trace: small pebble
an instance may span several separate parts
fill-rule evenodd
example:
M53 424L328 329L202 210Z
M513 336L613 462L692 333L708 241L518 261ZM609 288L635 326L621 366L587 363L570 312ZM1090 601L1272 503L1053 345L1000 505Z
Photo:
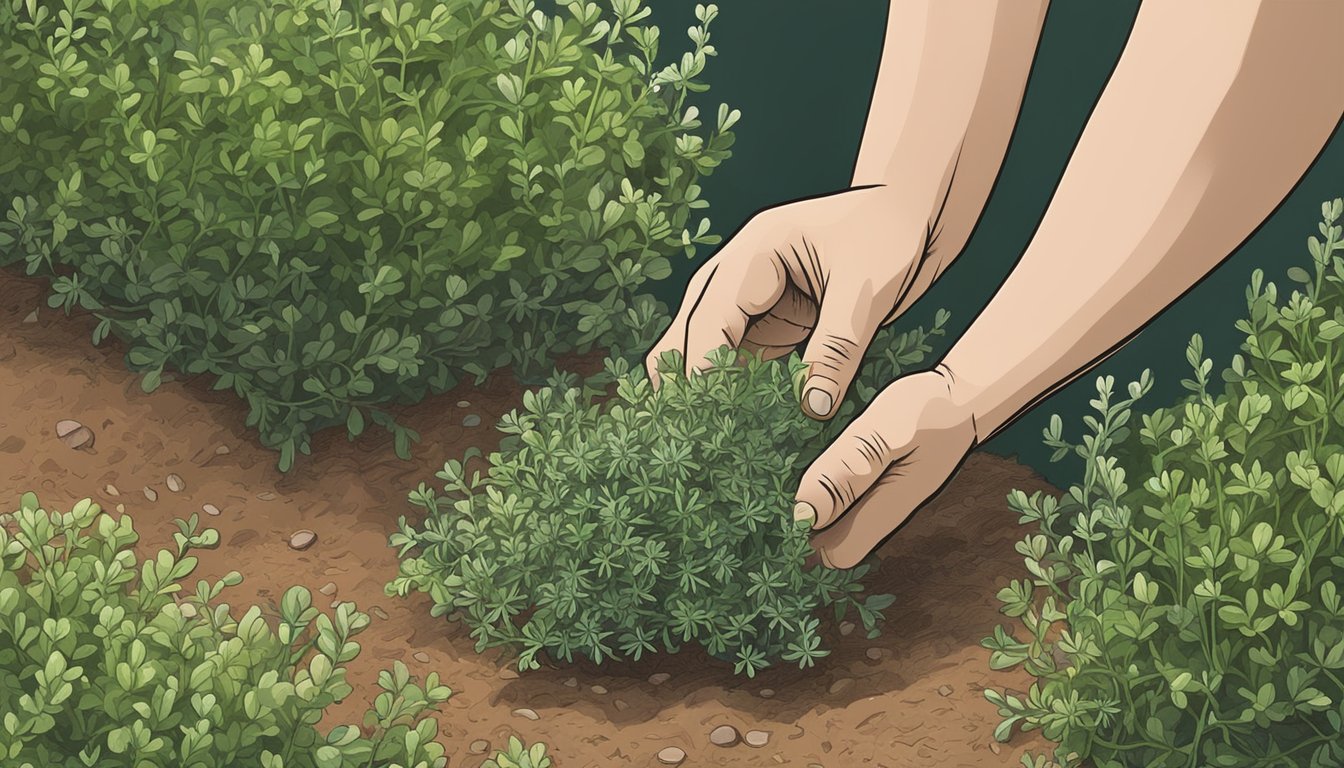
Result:
M604 695L608 693L608 690L604 687L600 685L591 685L591 691L596 694L600 695Z
M813 762L815 763L809 763L807 767L808 768L824 768L824 767L821 763L817 763Z
M144 496L151 502L157 501L158 495L156 491L152 488L146 485L143 489Z
M382 620L386 620L389 619L389 615L379 606L374 606L370 611L373 615Z
M648 682L653 685L661 685L669 680L671 676L670 674L661 672L652 674L648 679Z
M873 647L866 650L866 655L868 659L876 661L881 659L883 654L882 649Z
M107 495L115 497L119 495L119 490L113 485L109 484L106 485L104 490Z
M482 420L480 416L475 414L470 414L463 418L462 424L464 427L471 428L477 427L481 424Z
M615 708L619 711L624 711L628 709L629 705L624 701L620 699L615 699L614 704Z
M737 743L740 737L737 729L730 725L722 725L713 729L709 736L710 742L715 745L721 747L729 747Z
M839 631L842 636L848 636L853 632L856 626L853 622L845 621L839 625Z
M576 678L572 677L565 680L563 683L566 687L576 688L578 684Z
M185 484L181 476L175 473L173 473L166 476L166 484L170 491L177 493L178 492L182 492L185 488Z
M540 716L535 710L528 708L521 708L513 710L512 714L534 721L539 720Z
M678 765L684 761L686 757L685 751L677 747L670 746L659 751L657 757L660 762L666 765Z
M338 589L334 582L329 582L320 588L319 592L324 595L331 596L335 594Z
M1001 753L1001 748L997 742L990 742L989 749L993 754L998 755Z
M945 697L950 696L953 692L953 688L948 685L941 685L937 690L937 692L940 696Z
M203 505L202 509L207 515L214 516L219 516L221 513L220 509L215 505L207 503Z
M744 740L749 746L756 747L762 747L769 743L770 733L766 731L758 730L750 730L745 735Z
M123 503L118 503L115 508L116 512L120 514L125 514L125 507Z
M505 668L499 672L499 678L503 680L513 680L521 678L519 672L510 668Z
M776 763L781 764L785 763L785 759L782 755L777 753L771 757Z
M469 751L473 754L483 754L489 750L490 742L482 739L477 739L469 744Z
M470 402L466 400L459 400L456 404L458 408L466 408L471 406Z
M264 501L268 501L272 500L276 498L276 494L272 492L266 491L268 492L263 492L257 495L257 499Z
M292 534L289 540L289 545L291 549L302 551L311 547L317 540L317 535L314 531L303 529Z
M840 678L833 682L828 690L832 694L837 694L852 686L853 680L849 678Z
M760 691L759 695L764 698L773 698L776 694L776 690L769 688L765 688Z
M418 651L413 654L413 659L418 662L423 663L427 663L430 661L430 657L424 651Z
M337 609L342 603L342 601L338 599L333 599L330 604L330 608Z
M23 320L23 324L35 324L38 320L38 310L34 308Z
M226 455L230 453L230 448L226 445L220 445L216 447L214 453L217 455Z
M56 435L67 447L76 450L93 447L94 441L94 433L89 428L74 420L67 419L56 422Z

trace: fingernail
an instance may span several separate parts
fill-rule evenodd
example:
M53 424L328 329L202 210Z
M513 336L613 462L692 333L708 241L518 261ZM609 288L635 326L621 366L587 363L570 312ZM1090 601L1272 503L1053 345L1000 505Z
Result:
M815 415L824 417L829 415L834 404L834 399L830 393L822 389L815 387L807 389L805 396L805 401L809 410Z
M794 508L794 518L795 522L808 522L809 524L815 522L817 515L815 508L807 502L797 502Z

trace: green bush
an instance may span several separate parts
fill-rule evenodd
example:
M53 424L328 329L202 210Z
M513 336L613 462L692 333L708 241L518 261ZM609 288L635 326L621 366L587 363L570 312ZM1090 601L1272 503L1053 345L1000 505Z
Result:
M987 690L1005 718L996 735L1005 739L1014 726L1038 730L1060 745L1054 759L1065 765L1122 766L1344 766L1344 599L1344 347L1344 239L1339 221L1344 201L1324 204L1321 237L1309 240L1314 271L1293 267L1288 277L1299 284L1286 298L1256 270L1247 293L1250 317L1237 323L1247 340L1223 377L1222 393L1212 391L1212 361L1204 358L1201 339L1194 336L1186 355L1195 373L1182 383L1194 394L1175 408L1159 408L1135 423L1133 404L1151 387L1148 372L1117 399L1110 376L1100 380L1082 446L1066 443L1057 416L1045 432L1058 458L1073 452L1084 460L1085 476L1062 497L1015 492L1008 501L1037 530L1017 545L1031 575L1000 591L1004 612L1025 622L1025 641L1000 628L985 643L996 669L1022 665L1039 680L1024 697Z
M632 659L694 641L749 675L781 658L806 668L828 652L820 646L818 610L832 604L839 618L852 609L873 633L891 595L864 596L860 582L869 566L843 571L807 564L809 534L792 520L793 495L800 473L860 401L873 397L874 383L924 359L930 336L942 334L947 315L940 312L934 328L882 336L855 393L832 425L805 418L798 405L801 362L751 360L737 366L726 349L717 368L687 379L673 360L656 395L641 368L609 359L606 378L578 387L572 375L525 396L522 410L505 415L498 428L506 435L486 474L469 471L462 461L449 461L437 476L445 482L442 496L422 484L410 498L429 515L415 526L403 518L392 542L403 558L400 575L389 587L389 593L428 592L435 604L433 612L470 625L479 651L502 646L517 651L519 669L537 668L542 652L556 659ZM602 403L598 396L612 383L616 394Z
M721 106L714 126L705 128L687 95L701 91L715 6L699 6L690 49L668 67L655 68L661 38L641 0L536 4L533 0L195 0L75 0L59 4L5 0L0 5L0 189L12 202L0 226L0 264L23 262L28 273L52 276L51 307L85 308L99 318L94 343L112 333L129 343L128 360L150 392L169 368L209 378L248 402L250 423L287 469L317 429L343 423L353 438L371 421L392 430L403 456L416 435L381 408L388 403L413 401L510 363L523 372L548 370L558 354L648 341L626 338L658 316L654 301L639 291L670 272L669 255L712 241L697 180L727 157L737 112Z
M285 593L273 622L255 605L234 620L227 604L213 604L224 588L242 581L236 572L213 584L200 580L193 595L179 595L197 560L189 552L218 544L215 529L197 530L197 520L179 521L174 550L160 550L155 558L138 563L132 548L138 539L129 516L111 517L86 499L66 513L44 510L29 493L16 513L0 515L0 765L22 768L231 768L248 764L268 768L440 768L447 763L434 720L426 716L451 695L432 672L420 687L400 662L378 676L380 692L366 716L367 737L356 726L340 725L321 735L315 727L328 707L351 693L344 667L361 652L355 638L370 622L349 603L340 604L333 615L318 613L307 590L296 586Z

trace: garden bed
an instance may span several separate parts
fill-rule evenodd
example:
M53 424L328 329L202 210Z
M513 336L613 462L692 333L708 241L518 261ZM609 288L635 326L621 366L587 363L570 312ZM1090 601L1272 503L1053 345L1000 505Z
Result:
M504 375L424 401L404 414L423 436L410 463L396 458L390 436L370 432L353 443L335 431L318 436L313 457L283 475L244 425L244 410L230 393L211 392L203 381L168 381L153 395L144 394L113 343L95 349L86 341L95 321L87 317L63 318L43 305L41 282L4 275L6 301L0 309L0 471L13 503L28 489L56 509L88 496L112 511L121 503L143 535L142 556L169 543L174 519L214 505L221 513L201 518L221 533L218 549L200 552L201 564L189 581L239 570L245 580L226 594L231 605L270 605L295 583L312 589L324 610L331 601L351 600L374 617L349 672L356 692L329 716L355 723L376 690L376 672L401 659L419 674L436 670L455 693L443 708L439 731L453 766L477 766L485 760L481 740L497 750L512 734L548 744L558 768L617 765L655 766L659 750L673 745L688 753L684 765L823 766L934 764L948 766L1016 765L1020 754L1045 743L1018 735L1007 745L993 745L992 732L1000 719L981 693L986 686L1026 689L1030 681L1023 672L991 673L980 641L1002 620L994 594L1021 566L1011 544L1021 533L1002 500L1011 489L1046 490L1048 486L1027 467L987 454L975 455L939 499L879 552L883 564L871 587L897 596L884 632L876 641L828 624L824 631L834 652L813 669L769 668L748 681L699 651L654 656L640 663L546 668L518 676L502 658L476 654L464 628L430 616L428 597L387 598L383 586L397 574L397 556L386 542L398 516L412 512L404 493L437 472L444 456L498 443L490 424L519 403L520 388ZM56 435L56 423L76 419L93 433L93 447L73 450ZM730 748L711 745L710 732L723 724L737 729L743 740ZM292 533L314 531L318 541L301 552L289 547ZM745 743L749 730L768 733L764 747ZM168 475L180 476L182 491L171 490Z

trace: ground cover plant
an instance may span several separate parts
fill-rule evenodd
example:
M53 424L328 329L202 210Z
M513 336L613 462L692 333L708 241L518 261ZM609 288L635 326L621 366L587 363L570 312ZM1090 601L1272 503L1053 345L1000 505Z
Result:
M201 0L185 3L78 0L61 4L0 1L0 143L11 149L0 155L0 261L52 279L51 307L86 309L101 319L92 338L120 337L148 392L171 370L206 376L248 402L249 420L286 470L317 428L343 424L353 438L371 422L391 430L403 456L417 435L382 409L387 403L412 401L502 366L545 372L558 355L623 343L658 314L644 287L670 273L669 257L712 241L697 180L726 159L738 113L724 106L707 126L687 96L702 91L715 6L699 6L689 49L662 67L659 35L642 0L537 4L531 0Z
M942 334L948 316L940 311L933 327L881 335L855 392L833 423L823 424L803 416L798 404L802 370L799 360L739 363L724 349L718 366L690 378L680 375L678 361L670 360L656 394L641 366L609 358L605 376L586 381L561 374L550 386L525 394L523 407L503 417L498 428L506 437L484 473L454 459L440 473L442 493L422 484L410 498L428 514L421 523L402 519L391 541L404 558L389 593L427 592L435 604L433 612L468 624L480 651L501 646L517 654L519 669L537 668L542 657L563 661L631 659L696 643L748 676L780 660L807 667L826 654L820 631L821 608L832 606L837 616L853 615L874 634L891 595L865 595L861 583L869 565L844 572L804 563L811 553L807 529L792 522L792 495L804 467L877 386L925 358L932 338Z
M432 713L451 693L432 672L421 684L399 663L379 675L380 691L363 725L340 725L322 734L316 726L328 706L350 694L344 668L361 651L357 638L370 619L345 602L332 615L318 612L306 588L289 589L273 618L254 605L237 617L217 597L242 579L234 573L215 583L200 581L189 595L184 584L197 562L191 551L217 545L217 531L197 528L197 518L179 522L174 548L139 563L132 548L138 538L130 517L108 515L86 499L67 512L43 510L35 496L26 494L17 511L0 517L0 765L20 767L205 768L253 765L269 768L440 768L447 763ZM544 757L544 746L531 751Z
M1341 766L1344 757L1344 478L1344 293L1344 200L1323 204L1320 236L1310 238L1311 269L1290 269L1293 289L1283 294L1257 270L1246 293L1249 316L1237 324L1247 339L1218 384L1197 335L1186 352L1194 374L1182 382L1193 394L1183 403L1136 416L1135 403L1152 385L1147 373L1118 397L1111 377L1101 378L1081 446L1066 442L1057 417L1045 432L1059 459L1072 453L1086 462L1084 478L1063 496L1013 494L1008 502L1034 530L1017 545L1030 575L1000 592L1006 614L1024 621L1025 640L1000 627L985 643L996 669L1022 665L1040 680L1025 696L986 691L1005 718L997 735L1005 738L1014 727L1037 729L1060 746L1054 758L1063 765L1126 766Z

